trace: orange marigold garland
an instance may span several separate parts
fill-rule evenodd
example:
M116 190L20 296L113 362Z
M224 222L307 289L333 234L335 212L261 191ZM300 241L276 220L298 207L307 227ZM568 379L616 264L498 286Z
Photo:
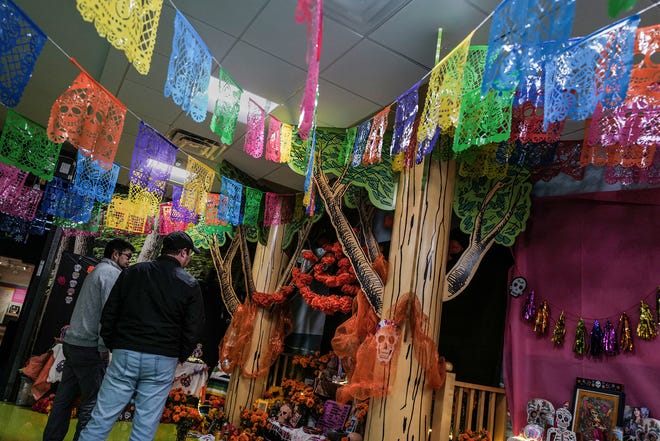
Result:
M278 292L272 294L254 291L251 298L254 303L260 307L267 308L273 305L280 305L286 302L294 291L296 287L293 285L286 285L281 288Z
M307 250L302 253L302 257L313 265L311 272L306 273L297 268L293 269L292 278L294 284L310 307L331 315L337 312L350 313L352 309L353 299L360 289L359 285L350 261L343 253L340 242L336 242L332 244L324 244L322 247L325 252L321 257L317 256L312 252ZM324 285L329 289L330 295L323 295L315 293L310 286L315 281Z

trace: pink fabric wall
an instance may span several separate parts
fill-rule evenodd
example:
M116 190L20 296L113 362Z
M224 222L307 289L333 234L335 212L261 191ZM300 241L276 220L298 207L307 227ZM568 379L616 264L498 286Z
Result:
M624 384L626 404L649 407L652 416L660 414L657 382L660 377L660 340L643 341L635 336L640 300L646 297L655 315L655 292L660 282L660 190L654 189L539 199L533 201L531 218L526 230L518 239L515 246L515 261L512 274L526 277L529 289L535 289L537 304L546 299L551 305L551 318L547 337L538 337L533 331L533 324L522 320L521 313L526 295L516 298L510 297L505 334L504 372L508 403L515 435L526 423L526 402L532 398L546 398L557 408L568 401L572 411L575 377L585 377ZM623 310L629 315L634 336L635 353L594 359L589 356L579 357L572 352L578 316L582 315L589 333L596 318L603 327L608 318L616 325ZM550 340L555 321L562 309L566 310L566 336L564 346L557 349Z

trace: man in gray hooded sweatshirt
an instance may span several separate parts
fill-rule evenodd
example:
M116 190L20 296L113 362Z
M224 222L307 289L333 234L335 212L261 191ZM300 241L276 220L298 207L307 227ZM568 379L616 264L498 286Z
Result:
M72 315L69 326L64 337L63 350L66 359L62 376L43 435L43 441L63 441L68 431L72 407L76 398L80 395L80 403L78 407L78 422L73 440L77 440L80 433L89 420L96 401L98 391L107 367L108 351L99 335L101 313L111 290L122 270L128 267L135 249L130 243L121 239L113 239L106 245L103 258L89 275L85 278Z

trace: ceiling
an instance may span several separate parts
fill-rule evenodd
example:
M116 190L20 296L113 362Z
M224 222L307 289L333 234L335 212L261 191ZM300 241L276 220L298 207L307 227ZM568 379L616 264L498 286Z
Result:
M391 10L379 9L388 0L325 0L325 11L317 119L318 126L350 127L390 104L403 92L428 73L434 65L438 28L442 28L441 56L445 55L485 19L498 4L498 0L403 0ZM163 134L179 128L219 143L218 137L209 130L210 114L203 123L196 123L163 93L171 49L175 9L169 0L164 1L149 75L142 76L126 60L124 53L114 48L97 34L93 24L83 21L74 0L14 0L53 41L46 44L38 60L31 80L16 111L46 127L53 103L79 73L63 52L76 59L84 69L120 99L129 109L116 161L122 166L120 181L126 182L140 118ZM271 113L286 123L296 124L306 76L306 27L294 21L296 0L174 0L174 5L183 13L205 42L215 59L213 73L217 77L220 63L243 88L280 105ZM278 188L302 189L304 178L292 172L288 166L250 157L242 151L246 125L239 123L233 143L220 156L260 182ZM572 36L586 35L612 22L607 15L607 0L577 0ZM654 8L642 16L641 27L660 22L660 8ZM374 15L374 20L368 23L345 11L347 4ZM489 21L475 33L472 44L488 44ZM579 138L582 124L568 124L563 137ZM640 10L652 4L652 0L638 0L635 10ZM216 180L213 191L220 191ZM2 108L0 115L3 119L6 110Z

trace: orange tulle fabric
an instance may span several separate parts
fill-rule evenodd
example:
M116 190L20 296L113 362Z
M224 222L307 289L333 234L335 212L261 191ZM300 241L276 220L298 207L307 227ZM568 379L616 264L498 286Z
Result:
M267 344L262 346L267 349L260 355L256 370L247 370L246 361L253 357L250 353L257 305L252 302L247 302L238 307L226 332L219 346L219 358L221 368L226 372L232 372L239 368L244 377L249 378L261 377L267 374L272 365L283 351L285 338L290 334L293 328L290 316L287 310L276 307L272 312L275 322Z
M396 373L397 360L403 336L401 334L396 343L391 361L385 365L377 362L377 345L375 335L378 319L362 294L359 294L356 314L339 328L332 342L333 348L342 359L358 345L354 358L355 365L352 371L347 370L350 374L349 384L338 389L337 394L337 401L343 403L355 399L361 400L388 395ZM422 310L420 302L414 294L409 293L401 297L397 303L393 305L385 316L401 329L408 318L413 341L413 348L416 358L425 372L427 385L434 389L440 388L444 383L446 375L444 359L438 355L436 343L425 332L428 319ZM354 329L352 334L350 329L351 325ZM369 313L363 310L368 307Z

